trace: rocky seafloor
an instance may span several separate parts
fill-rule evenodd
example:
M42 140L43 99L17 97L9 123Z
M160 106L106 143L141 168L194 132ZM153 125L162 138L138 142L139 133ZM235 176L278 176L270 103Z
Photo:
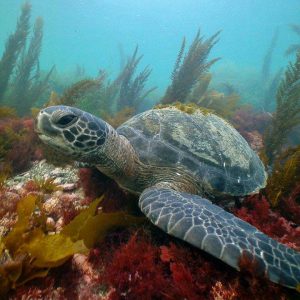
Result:
M258 277L247 262L242 272L238 272L207 254L183 242L172 238L147 222L142 225L125 227L107 232L105 238L100 240L85 254L73 254L63 265L48 269L47 276L27 281L25 284L17 282L8 293L7 299L219 299L297 299L297 293L274 284L263 278ZM3 237L15 226L17 219L17 206L20 199L29 194L39 195L42 205L39 209L46 217L44 230L49 235L58 234L96 198L104 193L103 209L108 211L126 210L124 203L137 199L125 193L111 180L93 169L79 169L72 165L60 167L55 166L44 160L34 162L29 170L9 179L0 196L2 205L0 209L0 232ZM266 200L255 196L247 198L243 207L235 210L235 214L251 223L274 238L298 250L300 249L300 229L270 209Z

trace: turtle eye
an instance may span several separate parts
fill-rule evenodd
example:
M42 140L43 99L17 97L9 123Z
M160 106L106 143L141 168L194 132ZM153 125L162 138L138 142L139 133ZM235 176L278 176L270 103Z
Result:
M71 114L68 114L63 116L59 118L58 117L55 121L55 124L60 127L65 127L69 126L75 122L79 118L75 115Z

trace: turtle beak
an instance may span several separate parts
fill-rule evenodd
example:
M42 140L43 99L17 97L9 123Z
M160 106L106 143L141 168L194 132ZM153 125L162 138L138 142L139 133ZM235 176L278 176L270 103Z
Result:
M53 128L49 120L50 116L42 110L38 113L38 114L36 118L35 127L35 132L40 135L55 136L60 133L59 132L57 129Z

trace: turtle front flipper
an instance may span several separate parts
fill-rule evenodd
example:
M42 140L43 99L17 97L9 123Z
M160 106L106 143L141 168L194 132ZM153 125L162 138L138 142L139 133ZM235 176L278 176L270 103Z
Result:
M264 234L248 223L243 221L207 200L199 196L177 191L159 186L154 186L145 190L141 195L139 201L139 205L144 214L156 225L167 233L183 240L207 252L223 261L239 271L239 262L243 255L250 257L256 264L261 275L265 275L271 281L292 288L297 288L300 281L300 253L293 250L281 244Z

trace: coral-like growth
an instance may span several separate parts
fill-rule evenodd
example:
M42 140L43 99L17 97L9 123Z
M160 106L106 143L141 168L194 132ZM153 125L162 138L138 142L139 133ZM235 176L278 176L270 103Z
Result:
M278 297L278 299L286 299L284 291L279 287L272 284L252 273L247 268L247 272L239 273L213 258L191 246L151 240L148 233L138 232L132 234L128 241L122 241L121 245L112 250L111 243L106 246L102 245L102 252L101 256L106 259L99 264L104 264L104 271L102 275L102 284L106 287L108 299L211 299L274 299L274 292ZM93 256L93 261L98 260Z
M106 176L96 169L83 168L79 170L79 184L83 189L85 197L85 202L89 203L93 200L103 194L103 200L101 203L104 212L108 212L117 211L121 209L125 209L131 212L136 214L137 206L136 204L137 202L135 197L131 195L126 194L114 181Z
M269 161L269 164L272 164L277 155L281 152L283 145L287 138L288 133L296 126L300 124L300 83L299 85L300 77L300 53L298 53L295 64L290 64L285 74L285 78L281 82L277 94L277 102L276 111L272 119L271 125L267 130L265 136L265 153Z
M300 251L300 228L293 226L293 223L288 221L278 213L271 210L270 205L266 198L259 195L254 195L252 196L248 196L244 202L244 206L242 208L235 210L235 214L240 218L251 224L269 236L286 245Z
M160 103L166 104L176 102L174 101L186 102L190 93L195 86L198 80L201 80L201 76L203 76L208 70L211 65L219 59L214 59L210 61L207 60L209 54L212 48L216 44L219 31L211 37L205 40L200 35L200 31L198 31L187 53L184 58L185 43L185 39L184 37L171 77L172 81Z
M288 196L284 198L279 202L278 207L280 213L288 219L299 225L300 221L300 183L298 182Z
M269 114L256 112L249 106L245 106L238 109L232 117L231 117L230 121L243 137L247 140L251 147L253 149L258 152L262 150L264 146L263 139L263 134L271 119Z
M33 130L34 125L32 119L3 118L0 122L0 171L6 169L7 169L8 164L11 168L13 173L19 172L24 170L30 165L31 161L36 158L37 142L37 136Z
M50 235L45 232L46 225L44 212L40 210L41 206L41 199L39 195L30 194L19 201L17 209L18 219L16 223L8 234L0 240L0 295L5 295L12 286L20 285L34 278L47 276L49 268L58 266L62 264L70 258L74 253L87 253L90 248L98 241L104 238L107 232L113 228L120 226L127 226L133 224L140 223L142 219L129 216L121 212L111 213L96 212L100 199L93 202L89 207L74 218L69 224L64 227L60 233Z
M33 179L27 182L26 182L24 187L27 191L36 192L41 192L46 194L50 194L56 191L61 190L61 187L60 187L55 183L53 178L49 178L45 179L46 178L39 178L37 177Z
M270 115L265 113L261 113L254 111L254 109L249 106L248 107L244 106L246 107L241 108L235 112L234 116L230 119L235 128L244 136L246 132L250 132L257 131L261 134L263 134L266 128L269 124L271 119Z
M106 267L106 271L104 275L104 281L109 287L113 289L110 296L110 299L121 299L122 295L124 295L124 299L160 299L167 291L168 287L168 283L163 274L163 265L160 263L156 263L159 256L159 252L158 248L143 240L138 241L136 236L133 236L128 242L115 251L112 259Z

